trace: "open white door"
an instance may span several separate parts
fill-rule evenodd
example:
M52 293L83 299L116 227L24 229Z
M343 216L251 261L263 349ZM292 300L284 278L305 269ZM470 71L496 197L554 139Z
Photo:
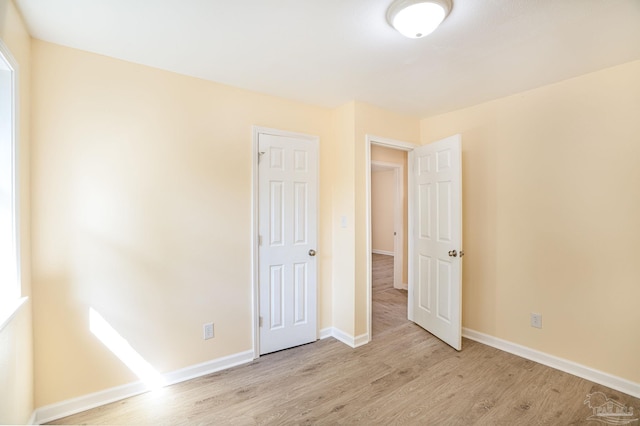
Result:
M456 135L415 149L409 154L410 174L410 185L409 208L411 213L410 226L410 255L411 263L409 289L409 319L419 325L457 350L461 350L461 265L462 261L461 164L461 135Z
M317 239L317 161L318 140L260 133L258 137L259 153L258 171L259 175L259 305L260 319L259 352L264 354L311 342L317 340L317 293L316 289L317 265L315 254Z

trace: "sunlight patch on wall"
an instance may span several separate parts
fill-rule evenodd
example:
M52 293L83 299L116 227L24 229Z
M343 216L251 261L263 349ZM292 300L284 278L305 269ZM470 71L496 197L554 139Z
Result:
M92 333L128 367L132 372L138 376L143 383L151 390L158 389L166 384L164 378L138 353L133 348L99 313L90 307L90 329Z

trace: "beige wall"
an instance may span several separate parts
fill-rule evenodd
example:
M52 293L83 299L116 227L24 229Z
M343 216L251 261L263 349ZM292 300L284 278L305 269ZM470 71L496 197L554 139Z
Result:
M333 284L332 288L333 312L333 326L353 337L363 336L367 331L367 257L371 255L366 252L366 174L370 172L366 157L366 135L374 135L380 137L417 143L419 139L419 120L415 118L396 114L374 106L354 101L333 110L335 137L331 149L333 153L332 169L333 207ZM346 227L340 226L343 215L346 220Z
M418 142L420 138L420 122L417 118L398 114L364 103L356 102L355 107L355 198L355 245L356 249L355 266L356 299L355 310L355 336L361 335L367 332L367 257L371 255L366 251L366 241L368 230L366 224L367 203L366 190L366 175L369 171L366 155L366 135L374 135L380 137L414 143Z
M18 64L18 95L19 109L18 113L19 125L18 133L19 179L20 190L19 197L20 243L22 296L31 296L30 273L30 181L29 177L30 163L30 128L29 124L30 110L30 73L31 69L30 58L31 40L24 23L13 2L6 0L0 0L0 37ZM12 320L0 333L0 424L22 424L28 421L34 409L33 390L33 353L32 340L31 299L29 299Z
M333 115L335 134L334 143L330 145L331 164L332 172L331 180L333 189L332 198L332 217L333 221L332 234L333 263L332 288L333 313L332 311L333 326L341 331L350 335L354 335L355 329L355 277L355 225L354 221L355 191L354 182L355 176L353 167L355 151L355 139L354 120L355 102L350 102L334 110Z
M639 354L640 294L640 190L640 60L470 108L422 120L422 144L461 132L463 143L463 218L465 258L463 276L463 325L469 328L576 362L636 382L640 382ZM543 314L543 330L530 328L529 312Z
M366 331L366 135L426 143L456 133L463 133L464 215L464 326L639 382L635 354L640 353L640 339L632 326L640 322L637 300L640 200L633 184L640 181L638 134L640 130L640 61L422 121L355 101L330 110L232 88L38 41L32 43L13 4L0 0L0 35L21 65L21 203L25 294L30 294L28 262L32 253L35 359L35 407L138 380L88 330L88 308L94 307L161 373L251 349L250 213L251 209L251 124L320 135L320 328L333 326L355 337ZM8 383L0 397L0 422L25 423L34 407L30 303L0 335L0 383ZM29 178L33 180L33 249L29 248ZM201 340L202 322L216 323L216 339ZM543 330L528 327L531 311L543 313ZM29 131L34 144L30 154Z
M33 161L34 245L33 249L36 406L41 406L138 380L89 330L89 308L97 310L158 372L166 372L251 349L250 213L251 209L251 124L319 135L321 140L320 237L320 329L332 326L351 336L365 332L365 302L356 303L358 293L364 294L364 276L356 277L357 253L364 260L363 226L356 218L356 204L364 202L364 163L365 133L415 142L420 122L355 101L330 110L266 96L43 42L33 41ZM204 342L201 338L201 324L213 320L217 338Z
M372 250L376 250L394 253L395 202L396 184L395 174L394 170L382 170L380 171L372 171L371 176L371 238Z
M403 284L408 284L408 260L409 256L408 249L408 168L408 156L406 151L404 151L375 145L371 147L371 157L372 161L378 161L390 163L399 164L403 166L403 241L404 248L403 267Z
M320 136L321 151L320 328L331 326L331 266L333 210L328 200L353 198L352 192L334 194L330 185L332 153L325 145L336 151L331 110L266 96L39 41L33 41L33 254L36 403L37 407L138 380L89 330L89 308L94 308L159 372L171 371L251 349L251 125L258 125ZM216 338L204 342L201 337L202 323L214 321Z

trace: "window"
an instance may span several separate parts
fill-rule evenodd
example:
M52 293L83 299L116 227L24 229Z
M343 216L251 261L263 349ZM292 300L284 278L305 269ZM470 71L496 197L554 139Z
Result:
M20 298L21 294L19 266L19 241L17 203L18 197L17 182L17 156L16 101L17 97L16 88L16 64L7 48L0 40L0 329L7 323L24 300Z

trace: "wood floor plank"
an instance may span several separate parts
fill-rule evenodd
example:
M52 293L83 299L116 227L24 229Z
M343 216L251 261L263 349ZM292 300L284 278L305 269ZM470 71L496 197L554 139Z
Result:
M373 254L372 342L354 350L332 338L264 356L251 363L133 397L58 420L51 424L256 425L335 425L571 425L594 424L587 419L593 411L583 403L589 393L600 392L640 414L640 400L616 391L464 338L463 351L457 352L407 319L407 292L393 288L393 257Z

